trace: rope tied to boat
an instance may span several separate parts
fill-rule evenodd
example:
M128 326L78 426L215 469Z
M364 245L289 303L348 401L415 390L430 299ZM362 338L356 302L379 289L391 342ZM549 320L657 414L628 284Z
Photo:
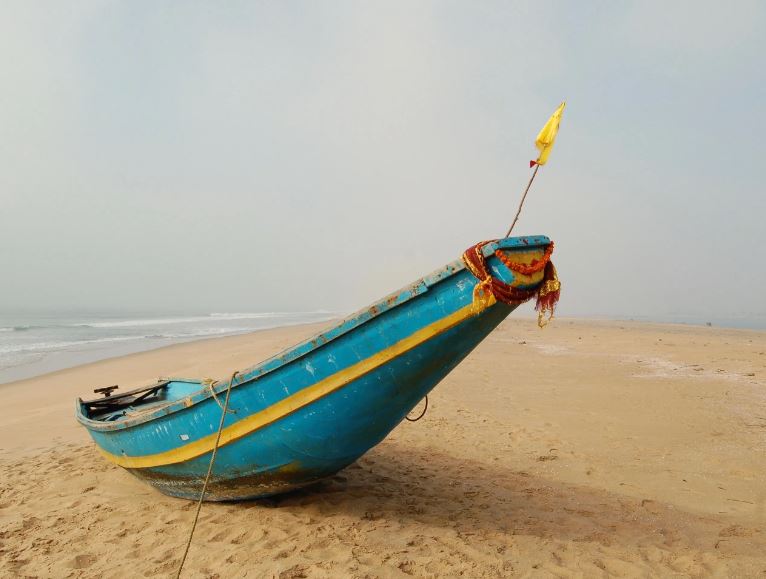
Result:
M235 371L230 377L222 410L221 417L214 446L212 452L207 472L197 505L195 516L187 543L175 578L179 579L188 554L189 550L196 527L210 478L212 474L215 461L220 442L222 432L229 405L231 391L239 371Z
M201 382L209 388L213 398L221 410L228 413L233 414L237 413L237 409L225 409L218 398L215 389L215 385L218 384L218 381L212 378L206 378Z
M468 269L479 281L473 289L473 305L477 314L498 301L511 305L519 305L537 297L535 309L538 313L538 324L542 329L553 317L555 308L560 296L561 285L555 267L550 260L554 245L553 241L548 245L542 257L528 264L516 263L500 249L495 250L495 254L502 263L512 271L524 275L530 275L543 271L543 278L537 286L531 289L524 289L506 283L492 275L483 252L485 246L498 240L492 240L479 243L471 247L463 253L462 259Z
M415 418L410 418L409 415L405 415L405 419L410 422L416 422L423 418L425 415L428 409L428 405L429 401L428 399L428 395L427 394L424 398L425 402L425 405L423 410L420 415L419 415Z

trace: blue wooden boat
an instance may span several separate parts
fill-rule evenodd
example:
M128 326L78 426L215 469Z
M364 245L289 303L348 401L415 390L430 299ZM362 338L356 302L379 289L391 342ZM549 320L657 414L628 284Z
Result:
M106 396L90 401L77 400L76 418L88 431L105 457L170 496L199 499L213 449L217 448L215 467L205 494L205 500L237 500L267 496L301 487L333 474L352 463L380 441L520 303L532 297L558 295L558 283L549 260L552 244L546 236L507 238L475 245L459 259L351 316L327 330L255 366L237 373L232 379L229 404L217 447L216 443L228 381L213 383L178 378L166 379L123 394L112 394L114 386L96 390Z

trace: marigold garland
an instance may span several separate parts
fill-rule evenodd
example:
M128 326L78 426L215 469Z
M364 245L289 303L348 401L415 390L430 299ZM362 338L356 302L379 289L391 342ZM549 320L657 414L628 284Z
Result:
M499 250L494 253L505 265L515 272L527 275L544 270L543 278L536 288L529 290L514 287L492 276L486 262L483 252L483 247L492 241L487 241L475 245L464 252L462 258L467 268L479 281L474 290L474 303L483 305L482 309L491 305L497 300L510 305L519 305L536 296L537 300L535 308L538 312L538 325L543 328L553 317L555 306L560 296L561 285L555 268L550 260L553 249L553 241L549 244L542 258L528 265L512 263L508 264Z
M506 267L515 272L525 275L530 275L542 271L546 266L549 261L554 248L554 243L551 241L540 260L535 259L534 258L530 264L524 264L515 262L504 252L500 249L495 250L495 255Z

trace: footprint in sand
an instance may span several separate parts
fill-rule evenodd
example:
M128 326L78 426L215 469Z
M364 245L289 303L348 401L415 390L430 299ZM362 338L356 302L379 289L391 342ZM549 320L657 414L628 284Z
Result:
M96 562L97 558L90 554L82 554L76 556L70 564L70 567L76 569L83 569L87 568L91 566Z
M208 539L212 542L221 542L227 539L230 533L228 529L215 534L212 538Z

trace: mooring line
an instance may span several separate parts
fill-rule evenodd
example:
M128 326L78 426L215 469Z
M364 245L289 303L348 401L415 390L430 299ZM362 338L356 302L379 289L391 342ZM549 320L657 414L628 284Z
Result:
M179 579L186 560L198 520L202 505L206 492L209 480L211 476L225 420L228 410L231 390L235 379L239 372L235 371L230 378L223 407L216 440L212 452L207 473L204 482L198 503L191 531L175 579Z
M232 414L236 414L236 410L232 409L228 409L224 410L224 408L217 396L215 389L215 386L217 382L215 379L207 378L201 382L209 388L213 398L221 410Z

